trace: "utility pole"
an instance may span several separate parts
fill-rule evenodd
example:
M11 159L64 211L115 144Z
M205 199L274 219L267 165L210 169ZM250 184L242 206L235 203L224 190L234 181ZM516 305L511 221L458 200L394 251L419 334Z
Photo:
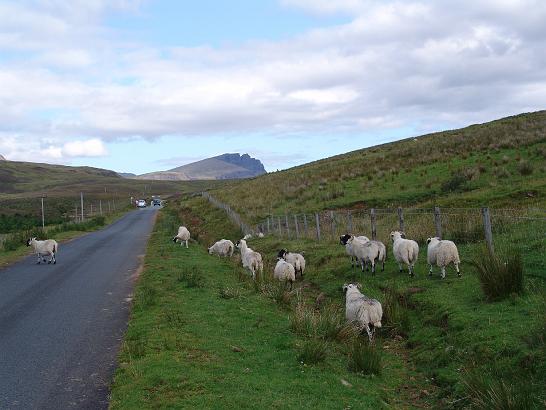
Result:
M41 198L41 204L42 222L42 229L46 228L45 227L45 223L44 206L44 195L42 195Z
M83 192L79 193L81 194L81 220L83 223L84 219L84 213L83 196Z

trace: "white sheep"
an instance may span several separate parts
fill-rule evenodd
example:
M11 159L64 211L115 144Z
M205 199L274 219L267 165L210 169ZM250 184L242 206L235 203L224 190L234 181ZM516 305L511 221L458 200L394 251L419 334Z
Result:
M306 262L303 254L289 252L285 249L281 249L278 253L278 257L283 259L294 267L295 273L303 277L304 272L306 267Z
M46 240L38 240L34 237L27 240L27 246L33 246L34 250L38 256L38 264L40 264L43 260L44 264L46 262L45 255L50 255L50 260L49 258L48 264L52 263L56 265L56 254L58 251L58 243L54 240L50 239Z
M263 232L260 232L257 234L258 238L264 238L264 236L265 236Z
M410 276L414 276L414 266L418 258L419 247L416 241L407 239L405 237L405 233L397 231L393 231L390 235L393 242L393 254L395 258L399 265L400 272L402 272L402 263L408 266Z
M359 284L346 284L342 287L346 295L346 317L347 321L356 323L360 331L365 328L371 343L376 328L380 328L383 313L381 303L375 299L371 299L361 293ZM371 324L372 329L369 328Z
M274 275L273 273L274 278L280 281L285 281L290 283L290 289L292 289L293 284L296 279L295 274L295 270L294 266L283 259L279 258L274 270Z
M250 234L247 234L242 238L246 241L252 238L252 234L248 233Z
M208 249L209 254L215 254L219 256L231 257L233 255L234 249L234 245L232 241L225 239L221 239L214 244L210 247Z
M188 242L190 238L190 233L188 229L184 226L180 226L178 230L178 231L177 235L172 238L173 242L177 243L177 240L180 240L181 246L184 241L187 249L188 247Z
M256 273L259 272L263 275L263 262L260 253L254 251L247 246L246 240L242 239L236 243L237 248L240 249L241 254L241 258L243 266L251 271L253 279L257 278L256 277Z
M453 263L459 277L461 276L459 269L460 260L457 247L454 242L447 240L441 240L437 237L427 238L428 249L427 250L427 261L430 266L429 275L432 275L433 265L436 265L441 268L441 277L445 279L445 268L451 263Z
M352 235L348 234L346 234L340 237L340 244L344 246L345 246L346 252L350 257L351 265L352 269L356 265L354 264L355 260L358 264L358 259L354 253L353 248L351 243L347 243L349 239ZM369 239L365 236L355 236L356 239L363 241L368 241Z

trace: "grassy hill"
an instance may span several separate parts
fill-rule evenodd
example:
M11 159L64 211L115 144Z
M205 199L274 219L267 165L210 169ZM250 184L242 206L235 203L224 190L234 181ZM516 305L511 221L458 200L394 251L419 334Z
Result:
M98 201L102 200L106 207L107 201L118 201L127 205L131 196L149 198L153 195L169 195L194 192L219 185L222 182L210 181L206 183L198 181L147 181L123 178L112 171L89 167L77 167L13 161L0 161L0 233L10 232L19 228L27 229L33 226L41 225L41 196L46 195L46 224L56 224L65 221L69 212L74 213L74 207L79 205L79 194L83 191L86 203L93 202L96 211L98 207Z
M546 110L506 118L457 130L440 132L368 148L329 158L222 187L212 192L215 196L246 216L250 222L261 220L269 214L341 208L420 206L474 207L484 205L502 207L544 207L546 200Z

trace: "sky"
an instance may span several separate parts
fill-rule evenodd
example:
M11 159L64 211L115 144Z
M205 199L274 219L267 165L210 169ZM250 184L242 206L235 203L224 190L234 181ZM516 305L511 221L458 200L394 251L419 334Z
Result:
M546 108L546 2L542 0L229 0L178 1L174 0L0 0L0 154L10 160L93 166L138 174L168 169L222 153L243 152L260 159L268 171L283 169L310 161L390 141Z

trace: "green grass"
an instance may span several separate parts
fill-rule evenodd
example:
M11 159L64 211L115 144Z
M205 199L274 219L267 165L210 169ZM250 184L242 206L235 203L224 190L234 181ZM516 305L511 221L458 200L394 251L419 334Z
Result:
M478 390L469 388L465 381L465 372L476 372L491 378L491 386L499 386L513 379L527 379L527 392L535 401L542 394L540 386L546 384L545 319L546 299L545 285L546 275L546 262L543 257L543 244L541 235L530 235L538 227L532 223L518 223L514 225L504 225L494 239L499 250L506 243L518 243L523 255L525 285L522 294L513 294L506 300L491 303L482 291L478 273L472 263L484 249L472 242L460 244L462 278L457 278L453 268L448 268L446 279L442 280L438 272L429 278L426 262L426 248L422 246L415 279L399 273L389 248L389 256L384 273L377 272L375 276L352 269L344 250L335 240L327 238L320 243L310 240L290 240L271 236L249 240L249 246L262 253L267 270L272 271L277 251L284 247L294 251L305 251L308 266L304 283L298 282L294 290L303 289L304 309L296 302L291 305L290 327L295 334L311 341L324 340L341 347L346 344L331 341L338 338L324 335L343 334L348 330L336 328L336 320L327 321L326 331L317 323L325 320L325 315L318 315L313 307L316 296L321 292L326 298L322 309L337 309L342 312L344 300L341 289L342 283L356 281L363 284L364 293L381 301L384 309L384 326L377 331L378 338L390 348L381 356L384 361L392 360L392 353L404 363L393 376L402 379L414 368L412 387L427 394L411 393L409 397L417 396L433 407L464 407L479 399L475 395ZM226 219L222 211L211 208L202 198L195 198L185 203L187 212L192 209L208 222L210 236L237 239L236 233L223 231L221 220ZM388 388L382 376L382 388ZM347 342L354 336L348 333Z
M194 243L187 249L172 245L169 238L172 226L178 222L174 215L162 211L150 240L143 272L137 285L131 319L120 356L120 364L112 389L111 408L310 408L381 408L391 394L384 387L395 388L400 382L396 368L402 365L395 357L390 357L384 370L385 378L364 378L348 370L347 357L336 342L317 341L298 335L290 330L289 313L272 299L256 290L247 275L242 276L237 273L238 267L231 261L208 255L204 246ZM200 276L200 286L188 286L187 275L191 270Z

